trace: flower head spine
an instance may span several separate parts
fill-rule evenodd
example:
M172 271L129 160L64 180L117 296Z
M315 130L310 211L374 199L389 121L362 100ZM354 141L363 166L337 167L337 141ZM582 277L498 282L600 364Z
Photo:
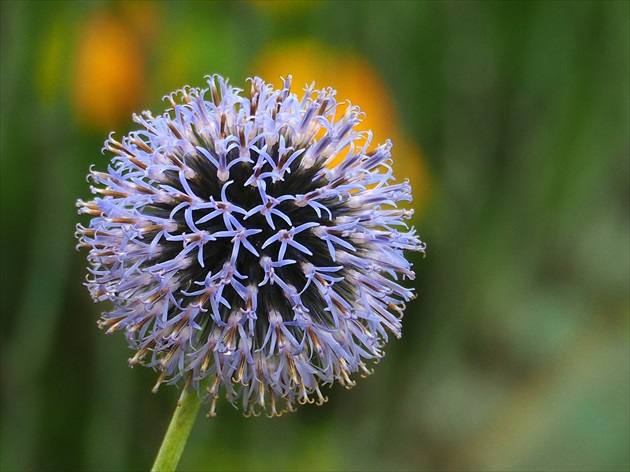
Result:
M219 76L211 76L206 90L188 87L165 97L172 107L159 117L147 112L133 118L142 127L117 141L111 134L103 149L114 155L106 173L92 170L94 201L78 201L79 212L93 216L88 227L78 226L79 246L89 248L90 274L86 283L95 301L111 300L115 309L102 315L100 325L109 332L124 330L135 353L129 364L144 364L160 371L158 383L183 381L211 402L211 415L222 390L233 404L239 402L246 413L275 415L300 403L325 402L320 386L336 382L351 387L353 372L370 373L365 361L381 359L388 332L400 337L402 311L413 292L399 284L398 277L415 277L402 251L424 251L425 246L406 223L413 211L397 208L398 202L411 200L409 182L391 183L390 141L371 150L371 134L355 131L361 115L359 108L348 104L340 119L334 90L307 86L301 99L291 91L290 76L279 91L255 77L248 97Z

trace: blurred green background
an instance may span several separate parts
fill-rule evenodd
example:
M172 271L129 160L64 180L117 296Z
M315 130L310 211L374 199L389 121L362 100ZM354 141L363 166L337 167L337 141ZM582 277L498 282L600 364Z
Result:
M164 110L160 97L184 85L203 86L205 74L220 73L241 87L252 73L278 84L280 74L294 73L296 87L312 79L329 82L367 111L366 126L374 129L377 141L393 137L397 178L410 178L416 198L415 224L428 246L426 259L414 258L418 297L406 310L402 340L390 340L386 358L350 392L334 386L327 405L303 407L279 419L246 418L222 401L216 419L198 418L179 470L628 470L629 465L629 2L325 2L135 3L2 1L1 8L1 463L1 470L147 470L154 458L178 396L176 388L164 387L155 395L150 393L157 374L145 368L128 369L126 361L132 355L122 335L104 336L95 323L104 307L94 305L83 285L86 253L74 250L75 199L90 197L85 177L91 163L104 170L107 160L99 152L110 130L121 136L132 128L131 112Z

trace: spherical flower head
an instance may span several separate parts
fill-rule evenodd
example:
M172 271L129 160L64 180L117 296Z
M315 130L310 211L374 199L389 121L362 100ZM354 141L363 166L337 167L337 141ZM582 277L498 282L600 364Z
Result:
M380 360L389 332L400 337L403 306L414 296L398 279L415 277L403 251L424 251L424 245L406 223L413 211L397 208L398 201L411 201L409 183L393 183L389 142L371 149L371 134L355 131L362 115L358 107L345 103L339 106L333 89L305 88L301 97L292 92L290 77L278 91L259 78L252 79L249 97L219 76L211 76L206 89L185 88L166 97L172 107L157 118L147 111L133 119L142 127L117 141L110 135L103 148L114 155L106 172L91 170L93 201L78 201L79 211L93 216L88 227L78 226L79 246L88 248L90 265L87 286L95 301L112 301L114 308L98 322L109 333L123 329L135 353L129 364L144 364L160 371L158 383L184 381L184 388L196 388L201 398L211 403L211 415L221 393L247 413L276 415L300 403L325 402L320 386L337 382L351 388L354 372L371 373L365 362Z

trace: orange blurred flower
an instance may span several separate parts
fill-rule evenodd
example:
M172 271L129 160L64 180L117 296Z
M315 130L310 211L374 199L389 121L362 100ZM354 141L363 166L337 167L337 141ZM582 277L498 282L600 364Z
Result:
M153 18L155 15L138 15L138 8L152 8L150 3L144 7L140 4L131 9L125 7L118 14L102 8L97 8L87 20L80 31L73 77L74 86L72 92L74 110L77 118L82 125L104 131L110 130L122 122L129 119L132 112L137 111L137 107L142 97L143 85L145 77L145 53L143 49L142 35L150 29L144 24L137 24L134 18L142 17Z
M256 60L252 73L274 84L280 84L280 76L292 75L294 87L302 87L315 81L318 87L330 86L337 90L337 97L340 101L347 100L360 107L365 114L361 129L372 131L374 136L372 143L373 147L389 138L394 143L393 154L393 163L394 175L398 180L409 179L412 185L415 209L421 213L428 201L430 179L428 169L416 144L403 135L390 95L380 77L368 62L356 54L332 50L316 41L305 41L283 45L277 45L264 50Z

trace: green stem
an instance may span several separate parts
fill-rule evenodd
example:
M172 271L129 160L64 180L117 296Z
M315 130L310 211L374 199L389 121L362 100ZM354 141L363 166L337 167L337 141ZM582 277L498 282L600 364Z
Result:
M190 393L185 389L182 393L155 461L151 470L153 472L173 472L176 468L200 407L200 403L198 398L194 391Z

